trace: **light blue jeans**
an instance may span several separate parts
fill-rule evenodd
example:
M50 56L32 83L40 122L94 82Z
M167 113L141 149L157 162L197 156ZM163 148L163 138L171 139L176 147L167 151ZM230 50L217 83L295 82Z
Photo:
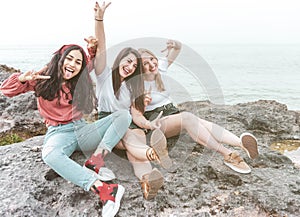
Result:
M67 180L81 187L85 190L88 191L97 179L93 174L88 171L76 162L69 158L75 150L80 150L84 153L95 151L99 147L111 151L114 147L121 139L127 131L132 119L131 116L127 110L121 110L116 112L115 112L105 118L96 121L92 123L87 123L83 120L74 121L67 124L55 126L50 126L47 131L44 142L42 153L42 157L45 163L48 165L61 176Z

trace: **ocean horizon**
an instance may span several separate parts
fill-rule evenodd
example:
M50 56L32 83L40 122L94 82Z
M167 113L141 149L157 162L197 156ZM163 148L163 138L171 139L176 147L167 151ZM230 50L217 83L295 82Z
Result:
M280 103L286 104L289 110L295 110L300 111L300 87L298 84L300 80L300 44L201 44L191 45L185 47L194 51L202 60L213 75L215 85L218 90L218 97L222 98L219 102L230 105L260 100L275 100ZM0 64L19 69L22 71L32 70L38 70L51 60L52 54L61 46L57 45L0 45ZM196 75L199 72L192 72L187 69L200 63L196 61L192 62L186 62L182 60L180 63L171 65L168 75L178 83L183 88L174 88L174 97L178 103L193 100L207 100L214 101L214 97L201 82L201 77ZM186 56L186 60L192 57ZM184 55L183 51L179 56Z

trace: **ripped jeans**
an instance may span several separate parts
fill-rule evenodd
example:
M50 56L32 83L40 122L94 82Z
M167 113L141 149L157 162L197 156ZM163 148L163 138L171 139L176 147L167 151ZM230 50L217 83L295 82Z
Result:
M44 142L42 153L42 157L45 163L48 165L61 176L65 179L83 188L84 190L89 191L91 187L98 178L95 177L79 164L71 159L69 158L75 150L80 150L84 153L93 152L99 147L111 151L124 135L128 128L131 122L131 116L127 110L122 110L115 112L105 118L96 121L92 123L86 123L84 119L56 126L50 126L47 131Z

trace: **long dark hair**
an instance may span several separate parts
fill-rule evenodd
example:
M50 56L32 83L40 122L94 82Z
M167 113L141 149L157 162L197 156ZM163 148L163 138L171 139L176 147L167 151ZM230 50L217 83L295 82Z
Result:
M114 62L112 70L112 77L114 93L117 98L119 98L120 89L122 81L121 78L119 71L119 66L122 59L130 54L134 54L137 59L137 66L133 74L132 74L124 79L126 83L126 85L130 92L131 96L131 100L134 104L135 108L143 113L145 108L144 103L144 83L142 75L143 71L142 62L141 57L137 50L134 49L130 47L127 47L120 51Z
M46 100L51 101L58 97L58 104L62 96L60 91L67 96L68 94L63 90L62 85L65 81L67 87L72 95L72 99L70 99L70 103L76 106L76 109L85 113L90 113L95 107L96 99L93 87L91 78L88 72L87 65L87 58L84 50L80 46L76 45L68 45L62 47L56 52L54 54L51 60L48 64L45 70L40 75L48 75L52 78L44 80L37 80L35 88L35 94L37 97L41 97ZM69 80L64 81L63 74L62 69L64 61L66 57L71 50L79 50L82 54L83 58L82 65L80 72L74 77Z

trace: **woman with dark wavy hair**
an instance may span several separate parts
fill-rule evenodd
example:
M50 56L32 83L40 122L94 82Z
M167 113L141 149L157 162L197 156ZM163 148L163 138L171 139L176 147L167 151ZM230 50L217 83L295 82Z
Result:
M131 116L127 110L121 110L117 111L103 119L88 124L83 118L83 114L92 112L95 106L96 100L91 79L89 74L88 59L84 50L78 45L71 44L62 46L59 50L55 52L50 62L41 70L37 72L33 71L29 71L24 73L15 73L2 83L1 90L4 95L11 97L30 91L34 91L37 98L38 108L41 115L44 119L45 123L48 128L44 141L42 155L44 162L65 179L81 187L87 191L91 190L99 195L103 205L102 216L113 216L118 212L121 198L124 192L124 187L117 184L108 184L102 181L108 181L114 178L114 174L108 169L104 167L103 152L110 152L123 136L128 128L131 121ZM71 159L70 156L75 150L79 150L90 153L94 152L90 158L86 161L83 167Z
M144 100L144 88L142 60L140 55L137 50L130 47L125 48L121 50L115 59L112 68L107 66L106 57L106 45L103 19L105 10L110 4L104 3L100 6L97 2L95 6L95 33L98 44L94 64L97 82L96 87L96 93L98 100L99 120L121 109L127 109L131 113L133 121L125 135L115 148L126 150L127 157L133 166L134 172L141 183L144 197L147 199L153 199L163 184L163 177L160 171L155 168L149 167L150 161L157 161L165 168L169 168L172 162L168 155L166 140L162 132L154 129L159 127L159 116L151 122L147 121L143 115L145 107ZM149 127L154 130L150 137L150 146L146 144L144 128Z

